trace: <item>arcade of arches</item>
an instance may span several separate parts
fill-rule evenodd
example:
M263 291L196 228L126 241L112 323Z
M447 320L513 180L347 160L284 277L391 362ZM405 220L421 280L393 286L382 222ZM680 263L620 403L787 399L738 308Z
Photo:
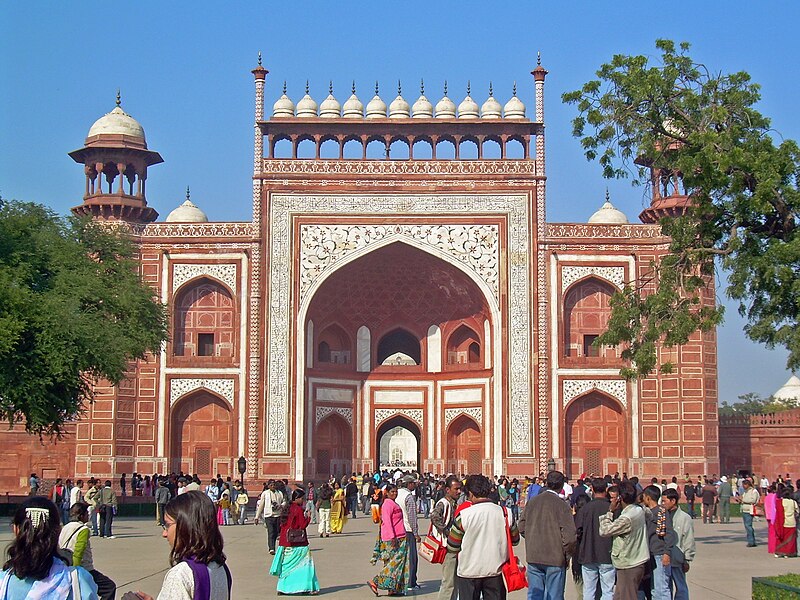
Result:
M486 297L476 283L459 268L423 250L399 241L372 251L339 268L318 287L307 311L305 389L306 415L305 472L317 477L353 470L373 470L381 462L380 439L390 428L403 427L406 433L396 431L397 440L410 435L418 439L419 470L443 473L452 464L468 466L475 471L492 472L492 449L484 441L493 403L502 399L493 397L491 349L494 326ZM452 411L466 411L481 415L475 419L456 419L450 424Z

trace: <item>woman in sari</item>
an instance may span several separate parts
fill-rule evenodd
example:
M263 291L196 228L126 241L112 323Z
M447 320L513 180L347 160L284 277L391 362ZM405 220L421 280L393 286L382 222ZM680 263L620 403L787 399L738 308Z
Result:
M776 491L776 484L772 484L768 489L768 493L765 495L763 504L765 517L768 524L768 553L773 554L776 552L776 547L777 541L775 528L776 506L778 497Z
M797 503L792 497L791 489L784 488L776 500L775 531L776 540L775 557L785 558L797 556L797 539L796 520L798 509Z
M339 482L335 482L333 486L334 492L331 501L330 526L331 533L338 534L342 532L346 520L345 505L345 494Z
M306 529L310 521L310 517L302 508L305 502L305 491L301 488L297 488L292 493L290 503L282 510L279 544L270 569L270 574L279 577L276 591L280 594L308 594L315 595L319 593L320 587L317 577L314 564L309 551Z
M409 574L405 528L403 521L403 513L396 501L398 491L396 486L388 483L384 491L384 498L381 508L381 518L380 533L373 552L371 563L376 564L379 559L383 561L383 569L371 580L366 583L375 595L379 595L378 589L387 590L390 596L404 595Z

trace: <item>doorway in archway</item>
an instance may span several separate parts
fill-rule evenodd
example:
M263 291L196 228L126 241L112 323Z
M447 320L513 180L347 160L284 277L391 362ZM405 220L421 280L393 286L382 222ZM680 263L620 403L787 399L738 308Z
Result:
M381 470L386 469L391 470L400 469L404 471L419 471L421 463L421 436L419 428L414 422L400 415L396 415L381 424L378 429L376 437L377 444L375 456L377 457L377 467Z
M225 476L233 474L232 462L234 458L234 431L232 414L229 406L218 397L206 391L199 391L179 400L172 410L171 421L171 469L176 472L180 471L197 474L203 482L218 474Z
M476 422L465 415L461 415L452 422L447 431L447 468L449 472L457 474L478 474L482 472L481 468L483 456L482 440L480 428Z

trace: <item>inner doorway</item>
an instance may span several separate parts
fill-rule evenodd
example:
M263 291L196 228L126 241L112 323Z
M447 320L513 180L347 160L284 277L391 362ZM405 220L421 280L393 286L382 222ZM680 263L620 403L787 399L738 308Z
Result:
M421 462L421 437L419 427L410 420L400 415L396 415L381 424L378 430L376 438L377 442L376 454L377 460L377 469L384 470L420 471Z
M448 472L467 475L472 474L480 474L483 456L481 435L480 428L474 420L462 414L452 422L447 431L447 468Z
M316 428L314 438L317 479L326 479L332 475L338 479L343 475L352 473L352 434L350 425L337 414L331 414L322 420Z
M233 437L234 430L230 408L223 400L206 391L199 391L180 400L172 411L171 430L171 469L178 472L197 474L203 482L219 474L223 476L233 475L232 468L234 442Z

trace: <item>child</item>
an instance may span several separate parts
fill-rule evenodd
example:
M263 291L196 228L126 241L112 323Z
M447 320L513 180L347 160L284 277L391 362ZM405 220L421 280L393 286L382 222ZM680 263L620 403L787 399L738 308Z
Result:
M219 502L219 507L221 511L221 525L230 525L230 512L231 506L230 495L230 491L226 489L223 493L221 498Z

